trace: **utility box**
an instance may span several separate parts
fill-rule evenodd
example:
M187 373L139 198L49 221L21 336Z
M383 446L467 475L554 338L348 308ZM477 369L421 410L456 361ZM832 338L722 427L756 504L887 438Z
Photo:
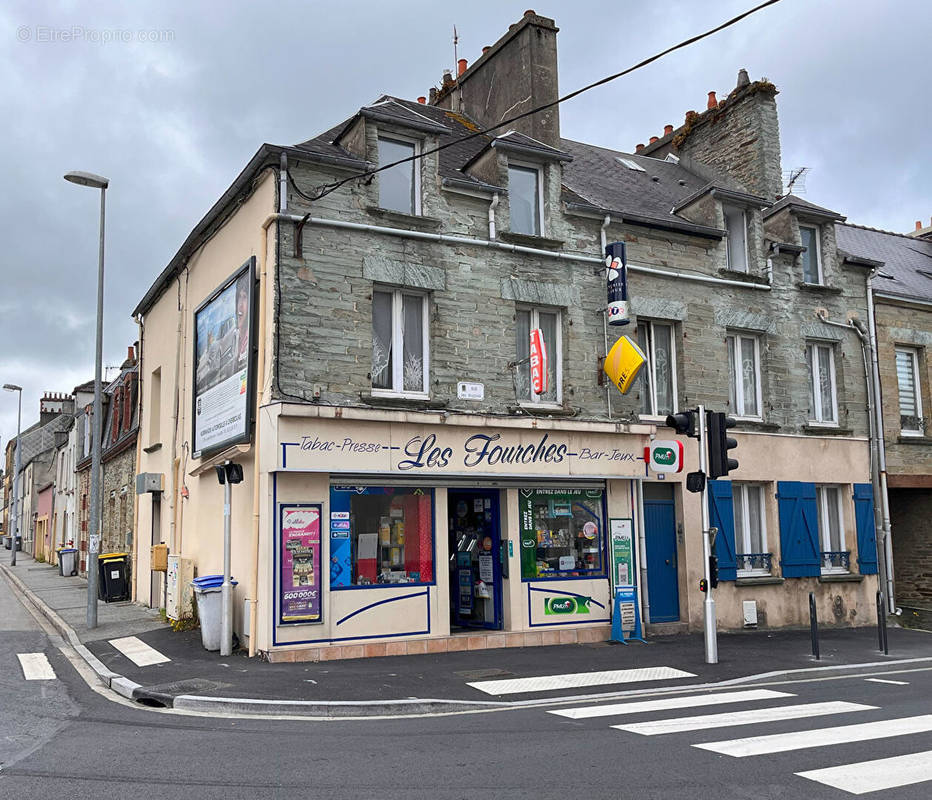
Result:
M167 561L166 582L167 586L166 599L166 615L171 619L176 620L191 616L192 608L192 592L191 583L194 578L194 562L192 558L174 554L168 554Z
M163 473L141 473L136 475L136 494L141 495L154 492L163 492L164 478Z
M157 544L150 547L150 570L156 572L166 572L168 568L168 544Z
M753 600L746 600L742 602L744 621L744 627L756 627L758 624L757 601Z

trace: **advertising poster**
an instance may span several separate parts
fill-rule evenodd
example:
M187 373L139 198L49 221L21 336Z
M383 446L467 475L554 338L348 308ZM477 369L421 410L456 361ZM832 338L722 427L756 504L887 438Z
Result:
M321 504L295 504L281 506L280 561L281 565L280 586L280 613L282 622L322 622L321 603L322 588L321 581Z
M623 586L630 586L636 584L634 572L632 522L630 518L610 519L612 559L612 571L614 584L616 588Z
M193 437L195 455L239 442L248 441L250 437L250 387L253 347L253 289L255 277L255 260L251 259L236 274L195 311L195 329Z

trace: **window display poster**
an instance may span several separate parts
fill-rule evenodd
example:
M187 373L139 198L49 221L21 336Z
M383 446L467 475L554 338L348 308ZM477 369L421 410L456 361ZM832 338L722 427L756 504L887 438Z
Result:
M611 544L612 552L612 574L615 588L623 586L631 586L636 583L633 559L633 545L632 520L628 518L610 519Z
M282 622L321 622L321 516L321 504L291 504L280 506L280 543L281 547L280 610Z

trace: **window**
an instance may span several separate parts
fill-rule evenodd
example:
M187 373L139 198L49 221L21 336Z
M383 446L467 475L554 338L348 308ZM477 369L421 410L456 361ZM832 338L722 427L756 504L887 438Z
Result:
M806 361L809 378L809 422L834 425L837 421L837 410L833 345L828 344L808 343L806 347Z
M331 586L335 588L353 586L390 585L433 582L433 490L395 487L335 487L330 490L331 519L330 525Z
M644 172L645 170L632 159L620 157L616 157L616 161L620 163L626 167L630 170Z
M379 204L382 208L412 215L420 214L420 187L418 161L409 161L379 173ZM378 137L378 156L380 166L416 156L418 151L417 143L390 138Z
M900 425L902 434L920 436L924 434L919 376L919 365L918 350L897 347L895 353L897 378L899 395Z
M160 442L161 391L161 372L160 367L152 371L151 376L149 390L149 444Z
M730 384L730 403L735 415L742 417L761 418L761 400L759 342L758 337L738 334L729 334L727 338Z
M744 575L764 575L771 573L771 553L767 552L767 543L764 504L764 491L761 485L733 483L733 508L734 514L736 559L738 572Z
M800 225L801 244L805 249L801 255L803 270L803 283L822 284L822 274L820 252L820 238L818 228Z
M522 579L527 579L604 575L603 550L604 530L603 489L555 489L522 489L519 493L519 514L521 530L521 553Z
M647 357L648 363L638 379L641 383L641 413L647 415L664 415L673 413L677 395L676 384L674 325L648 321L638 322L637 331L638 344Z
M428 395L428 326L427 299L425 295L401 290L375 289L373 293L373 318L372 389L382 393Z
M541 184L541 170L535 167L508 165L508 193L510 210L511 232L537 236L541 235L541 222L543 214Z
M844 550L844 533L841 502L841 487L816 485L816 492L818 526L821 551L821 570L822 574L837 572L848 572L850 551Z
M725 227L727 232L726 245L726 260L728 269L744 272L748 272L747 233L747 219L745 210L736 206L723 205Z
M516 311L516 391L517 402L556 404L562 403L562 370L561 366L562 354L562 330L560 311L534 308L520 309ZM530 353L530 331L536 327L542 331L548 358L548 381L547 391L539 395L534 394L531 390L529 357Z

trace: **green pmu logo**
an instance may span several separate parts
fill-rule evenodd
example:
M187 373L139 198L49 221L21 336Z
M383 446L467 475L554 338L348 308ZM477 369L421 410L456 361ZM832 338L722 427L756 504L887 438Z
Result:
M676 460L676 454L672 448L656 448L653 453L654 462L658 464L666 466L675 464Z
M557 615L586 614L590 613L588 606L591 598L557 597L547 597L544 602L544 610L546 615Z

